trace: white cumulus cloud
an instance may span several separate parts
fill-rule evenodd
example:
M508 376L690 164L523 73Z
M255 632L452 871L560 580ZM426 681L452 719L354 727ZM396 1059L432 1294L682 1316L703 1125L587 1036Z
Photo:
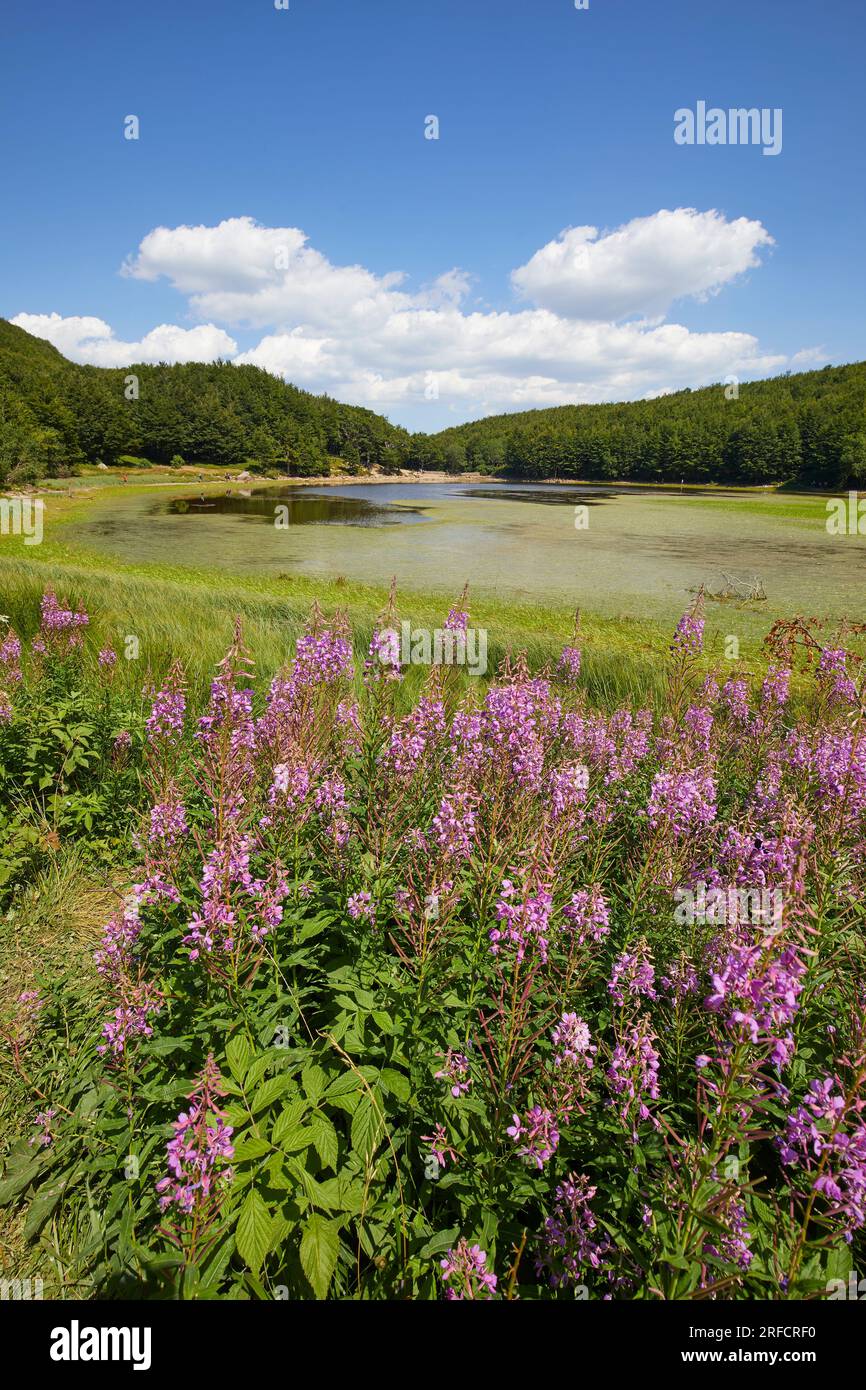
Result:
M232 358L237 352L237 343L223 330L212 324L200 325L189 329L167 324L158 325L137 342L126 342L116 338L112 329L105 321L95 317L63 316L55 312L50 314L19 313L10 321L33 335L47 340L72 361L106 367L116 367L136 363L211 361L221 358Z
M568 318L614 322L631 315L664 316L674 301L687 297L703 298L760 264L758 251L775 243L761 223L741 217L730 222L716 210L701 212L691 208L678 208L635 219L603 236L592 226L571 227L536 252L526 264L512 272L512 283L521 296Z
M525 306L478 309L467 304L472 277L459 267L444 271L413 292L399 269L380 276L359 265L334 265L299 228L261 226L248 216L227 219L214 226L157 227L146 235L122 272L142 281L168 280L187 300L190 313L208 321L190 329L162 324L136 343L123 343L101 319L20 314L12 321L49 340L74 360L114 366L139 361L231 360L257 364L304 387L390 413L417 428L438 428L447 420L518 408L639 398L737 376L745 379L827 360L817 349L803 348L790 355L765 350L754 335L739 330L699 332L667 319L672 304L685 298L703 300L760 264L760 253L775 244L760 222L682 208L636 219L602 236L595 227L569 228L512 273L511 282ZM242 353L220 323L265 333Z

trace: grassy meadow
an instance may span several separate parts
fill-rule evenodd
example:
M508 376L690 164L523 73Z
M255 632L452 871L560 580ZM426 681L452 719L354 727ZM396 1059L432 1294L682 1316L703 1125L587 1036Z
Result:
M50 499L42 545L5 535L0 550L0 818L0 1034L2 1038L0 1260L1 1277L41 1279L47 1297L243 1298L817 1298L857 1260L863 1214L858 1093L866 1067L862 1026L862 843L866 771L860 667L864 634L845 621L783 624L773 651L761 647L768 619L694 595L678 623L591 611L486 592L461 598L464 575L432 592L299 574L241 573L216 565L123 561L77 538L94 505L166 493L157 476L128 485L85 479ZM404 613L416 627L488 630L488 672L396 665L381 636ZM677 910L708 885L743 898L771 894L775 915ZM812 524L817 499L784 499L787 519ZM743 620L741 659L726 659L724 633ZM811 1125L825 1147L817 1172L807 1143ZM761 503L715 499L731 517Z

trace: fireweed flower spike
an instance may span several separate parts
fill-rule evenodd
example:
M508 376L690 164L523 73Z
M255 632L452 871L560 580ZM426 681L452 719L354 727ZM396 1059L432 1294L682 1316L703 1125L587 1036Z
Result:
M449 1250L440 1264L446 1299L450 1301L461 1300L489 1300L496 1296L497 1276L487 1269L487 1253L476 1244L471 1246L462 1236L454 1249Z
M178 663L174 664L169 672L165 684L155 693L150 714L146 722L146 731L150 739L157 744L168 744L176 742L182 734L184 725L185 700L182 671Z
M519 1144L518 1154L540 1170L553 1155L558 1146L560 1137L556 1117L549 1111L536 1104L527 1113L523 1119L517 1114L513 1114L513 1123L505 1130L515 1144Z
M232 1170L225 1165L233 1156L232 1127L225 1124L225 1112L219 1107L220 1075L211 1054L189 1096L189 1109L181 1112L174 1124L174 1136L166 1147L169 1173L155 1184L163 1214L174 1209L177 1225L171 1232L173 1242L182 1247L188 1245L189 1260L194 1261L197 1247L215 1218L226 1190L232 1180Z
M471 1084L471 1080L468 1057L449 1049L444 1059L445 1063L444 1068L434 1074L437 1079L443 1079L450 1083L451 1094L455 1099L467 1094Z
M535 1264L538 1276L545 1277L553 1288L566 1288L581 1285L587 1273L601 1269L612 1247L608 1236L597 1233L597 1223L590 1204L597 1191L586 1176L571 1174L556 1188L552 1215L547 1218L540 1240L541 1249Z

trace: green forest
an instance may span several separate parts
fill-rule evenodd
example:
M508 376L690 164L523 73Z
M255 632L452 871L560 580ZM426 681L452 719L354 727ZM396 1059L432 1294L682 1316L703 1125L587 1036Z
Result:
M514 477L704 483L781 484L830 489L861 485L866 479L866 362L744 383L735 392L721 384L629 403L567 406L490 417L433 434L410 434L374 412L301 390L259 368L225 362L147 365L110 369L72 364L48 343L0 319L0 484L34 482L42 476L63 476L83 464L129 467L189 463L311 476L327 475L335 461L352 473L409 468L431 471L501 473Z
M333 458L339 458L352 471L400 469L408 453L410 435L371 411L305 392L254 366L236 366L227 362L147 365L110 369L72 364L51 345L0 318L0 482L31 482L43 476L61 476L80 465L101 463L129 468L145 464L195 463L266 470L278 468L299 476L327 475Z
M795 482L804 487L833 489L866 481L866 362L740 384L736 398L723 384L624 404L574 405L491 417L412 440L416 467L498 472L527 478L602 479L647 482L736 483L750 485Z

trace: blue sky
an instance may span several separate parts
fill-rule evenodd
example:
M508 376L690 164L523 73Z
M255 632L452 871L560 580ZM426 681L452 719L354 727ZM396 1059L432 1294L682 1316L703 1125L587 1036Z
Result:
M718 7L687 0L591 0L587 11L566 0L296 0L283 12L269 0L148 1L147 5L6 1L0 91L4 203L0 312L51 339L75 359L117 366L135 358L237 356L425 430L493 411L574 400L622 399L710 381L864 358L865 87L861 76L866 24L861 0L735 0ZM783 144L777 157L750 145L680 146L673 139L675 111L703 100L710 107L782 108ZM123 139L124 117L140 119L139 140ZM439 140L423 138L429 115L439 117ZM566 228L594 229L557 241Z

